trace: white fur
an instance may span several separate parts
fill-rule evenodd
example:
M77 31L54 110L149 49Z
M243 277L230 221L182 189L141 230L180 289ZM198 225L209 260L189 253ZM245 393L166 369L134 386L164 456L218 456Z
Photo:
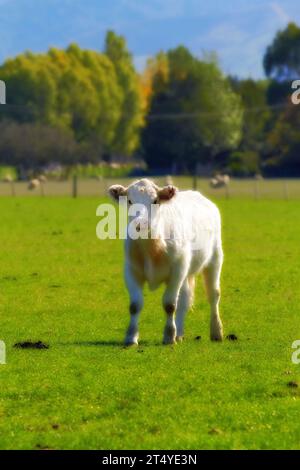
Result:
M170 186L163 188L159 188L150 181L144 179L134 183L127 188L116 186L110 188L110 192L116 200L118 195L127 195L128 199L133 203L143 204L147 211L143 212L133 222L147 231L146 235L150 235L150 223L156 240L150 238L133 240L128 237L125 242L125 279L130 298L131 319L125 340L125 344L138 344L138 323L140 312L143 306L143 286L146 281L149 285L150 289L154 289L164 282L166 287L163 297L163 306L167 314L167 320L164 332L163 342L168 345L182 340L184 335L184 321L185 315L192 302L194 287L194 276L201 272L204 278L211 310L211 318L210 331L212 340L221 340L223 336L221 320L219 314L220 286L220 276L223 259L220 216L218 209L214 204L198 192L192 191L175 192L175 188ZM151 203L162 197L154 215L146 217L150 213Z

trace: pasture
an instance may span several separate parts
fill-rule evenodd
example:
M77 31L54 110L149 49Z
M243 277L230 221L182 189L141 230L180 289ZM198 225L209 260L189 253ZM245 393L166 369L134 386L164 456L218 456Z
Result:
M5 341L7 350L7 365L0 365L0 449L273 449L300 449L300 365L291 363L292 342L300 338L300 263L300 203L296 200L255 200L246 196L239 198L219 198L217 202L223 217L223 234L225 258L222 280L221 313L226 334L235 334L238 340L215 344L209 341L209 310L200 278L197 283L195 305L187 316L185 341L173 347L161 345L162 332L165 319L160 302L161 292L146 292L144 309L141 316L139 347L126 349L121 345L128 321L127 296L123 283L122 268L123 255L122 242L118 240L99 241L96 237L96 206L105 199L90 197L74 199L67 197L0 197L1 228L0 235L0 290L1 340ZM49 343L49 350L14 349L14 343L27 340Z

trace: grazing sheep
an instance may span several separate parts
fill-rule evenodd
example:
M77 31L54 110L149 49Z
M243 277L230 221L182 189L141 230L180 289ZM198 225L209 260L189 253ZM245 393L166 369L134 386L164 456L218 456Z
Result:
M129 221L125 243L125 279L130 299L130 321L125 340L125 345L138 344L138 322L143 303L143 286L146 281L152 290L164 283L166 287L163 297L163 306L167 319L163 339L163 344L172 344L183 339L184 333L184 318L192 302L196 274L201 272L204 278L211 310L210 335L212 340L223 340L222 324L219 313L220 289L220 276L223 259L220 215L216 206L197 191L178 191L172 184L161 188L147 179L140 179L126 188L120 185L114 185L109 188L109 194L116 202L122 196L127 198Z
M30 180L28 186L28 190L34 190L40 186L40 182L39 179L35 178Z
M5 175L3 179L3 182L10 183L14 182L13 181L13 179L11 175Z
M230 178L229 175L223 175L217 174L215 177L210 180L210 186L213 188L227 187L228 186L230 182Z

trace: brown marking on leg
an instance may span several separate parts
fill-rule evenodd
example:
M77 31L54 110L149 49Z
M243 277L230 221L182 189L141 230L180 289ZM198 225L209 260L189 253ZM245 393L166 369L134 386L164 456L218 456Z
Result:
M133 315L137 314L139 310L138 305L138 304L134 302L133 301L130 305L129 311L130 309L130 314Z
M175 344L176 342L176 329L175 325L170 322L173 322L174 320L175 305L172 303L170 303L163 306L166 312L168 318L167 319L167 323L164 330L164 334L163 343L166 344Z
M167 314L168 315L173 315L175 311L175 304L166 304L164 307L165 311Z

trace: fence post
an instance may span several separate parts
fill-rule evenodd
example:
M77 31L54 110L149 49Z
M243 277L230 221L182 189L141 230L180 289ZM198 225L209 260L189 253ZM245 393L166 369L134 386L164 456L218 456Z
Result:
M197 189L197 174L196 171L193 177L193 190L196 191Z
M74 175L73 177L72 194L73 198L77 198L78 190L78 184L77 184L78 182L77 175Z
M289 196L288 183L286 179L284 179L283 182L283 186L284 196L285 200L289 200Z
M195 166L194 174L193 179L193 190L195 190L196 192L198 185L198 176L200 172L200 166L198 162Z
M254 191L255 199L258 200L259 198L259 182L256 178L255 180L254 187Z
M103 180L103 186L102 184L103 192L102 196L107 196L108 194L108 186L106 178L103 177L102 182Z
M15 185L13 179L10 183L11 191L11 196L14 197L16 196L15 189Z

